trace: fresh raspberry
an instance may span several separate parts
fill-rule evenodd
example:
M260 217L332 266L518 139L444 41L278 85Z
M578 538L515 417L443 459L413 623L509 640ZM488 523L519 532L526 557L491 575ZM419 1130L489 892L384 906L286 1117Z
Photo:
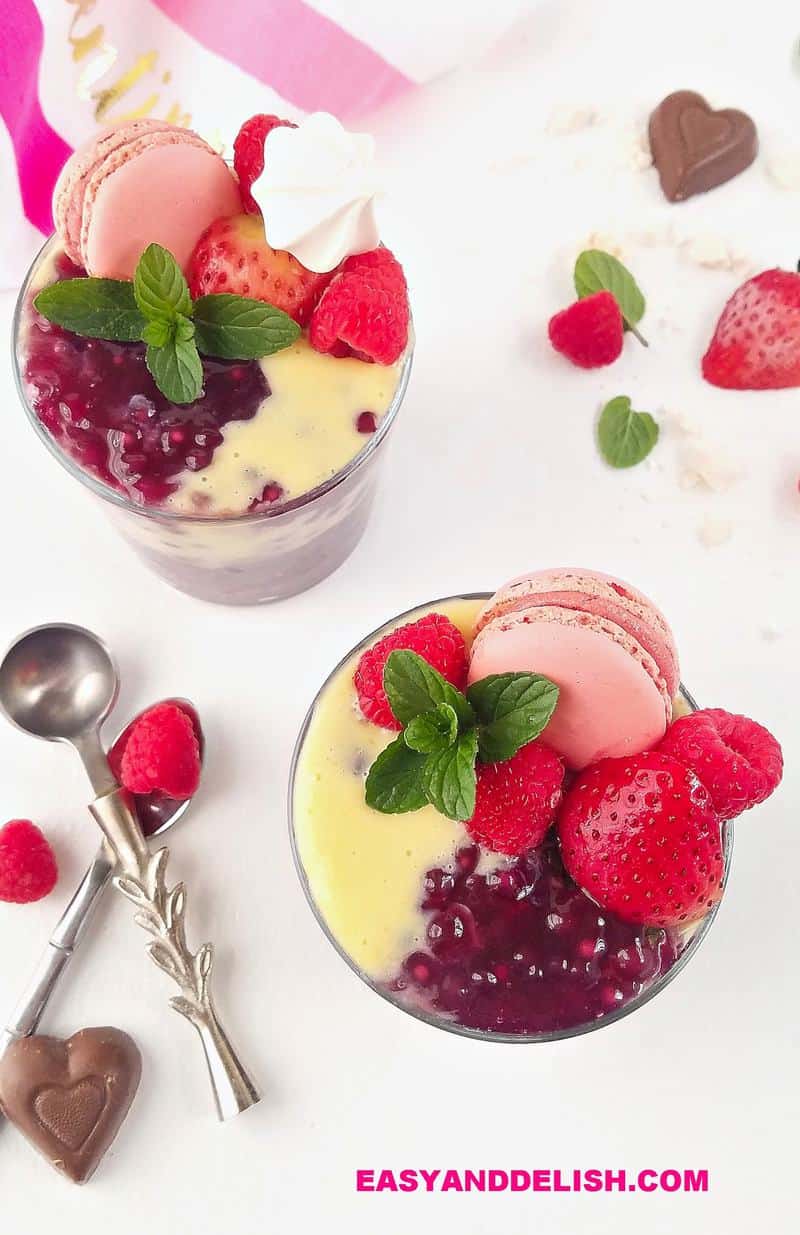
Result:
M432 613L412 623L402 626L384 637L362 655L353 677L362 714L375 724L389 729L400 730L402 726L393 715L383 685L384 668L390 653L396 650L411 650L423 658L459 690L465 688L467 675L467 653L464 638L456 626L445 615Z
M261 214L260 209L250 192L250 188L263 171L265 159L265 140L269 133L277 127L287 127L296 128L296 124L273 115L256 114L242 125L234 142L234 167L239 180L242 203L246 213Z
M383 246L370 251L349 257L341 264L319 301L311 317L309 335L310 342L316 350L338 356L351 355L386 365L394 363L404 351L408 341L410 316L406 282L402 267L390 251Z
M199 742L191 716L174 702L156 704L141 716L131 729L120 764L119 775L123 786L134 794L146 794L159 789L175 800L189 799L196 792L199 782L201 765Z
M630 757L604 759L579 774L566 794L557 825L563 861L569 874L599 905L631 923L670 927L700 918L719 900L724 869L720 824L710 796L693 771L668 754L653 751Z
M693 771L708 791L717 814L723 820L729 820L766 799L780 783L783 770L783 759L780 744L764 727L744 716L731 714L721 709L703 709L681 718L671 725L657 749L678 759Z
M507 762L478 765L475 813L465 826L473 840L483 847L500 853L517 856L541 844L555 817L562 800L564 769L563 761L545 744L534 741L524 746Z
M608 365L617 359L622 352L624 337L623 321L619 305L610 291L600 291L577 301L572 305L551 318L548 328L549 337L554 349L582 368L593 368Z
M187 276L192 298L215 293L233 293L264 301L286 312L303 327L307 324L316 301L331 279L331 273L317 274L308 270L293 256L287 252L273 249L266 241L263 221L260 216L244 214L216 219L200 237L190 260Z
M35 902L47 896L55 887L58 877L58 867L52 848L40 830L29 820L20 819L8 822L0 831L0 901L21 904Z
M729 389L775 389L800 386L800 274L772 268L743 283L728 301L719 320L712 340L702 360L702 375L710 384Z

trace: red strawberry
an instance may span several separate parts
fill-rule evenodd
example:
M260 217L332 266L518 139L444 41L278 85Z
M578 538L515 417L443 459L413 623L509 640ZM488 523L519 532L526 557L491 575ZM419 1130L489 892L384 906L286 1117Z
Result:
M143 714L130 730L120 764L120 782L133 794L146 794L158 789L175 800L188 799L197 791L201 768L198 736L191 716L176 703L167 702L156 705Z
M246 212L260 214L260 208L250 193L250 187L263 171L265 159L265 140L269 133L276 127L298 127L291 122L273 115L257 114L250 118L242 125L234 142L234 167L239 180L242 203Z
M196 298L206 294L226 292L243 295L267 302L286 312L301 325L307 324L314 305L331 278L331 274L317 274L308 270L289 253L271 248L266 241L262 218L253 215L244 214L217 219L201 236L191 257L187 276L192 297Z
M495 764L478 765L475 813L465 826L473 840L485 848L509 855L520 855L541 843L554 820L562 799L564 768L562 760L545 744L534 741L522 747L510 760Z
M623 319L618 303L610 291L600 291L577 301L572 305L551 318L548 328L549 338L554 348L580 367L593 368L608 365L617 359L622 352L624 337Z
M707 381L719 387L734 389L774 389L800 386L800 274L772 268L745 282L728 301L719 320L712 340L702 360L702 373Z
M731 714L721 709L703 709L681 718L671 725L658 747L659 751L671 755L693 770L708 791L719 819L728 820L766 799L780 783L783 770L783 759L780 744L763 726L743 716Z
M354 675L354 681L362 714L375 724L389 729L400 730L402 726L393 715L383 686L383 675L387 659L393 650L413 650L460 690L465 687L467 674L467 653L464 638L456 626L445 615L433 613L393 631L362 654Z
M408 343L410 314L405 276L399 263L388 249L381 247L368 252L349 257L338 268L312 314L309 333L310 342L318 351L341 356L350 355L388 365L397 361Z
M657 752L647 752L633 757L605 759L580 773L566 794L557 825L564 866L575 882L602 906L628 922L665 927L674 926L700 918L719 900L724 869L720 825L709 794L692 771L671 756Z
M30 820L11 820L0 831L0 901L21 904L37 901L48 895L55 886L58 878L58 867L51 847L41 831Z

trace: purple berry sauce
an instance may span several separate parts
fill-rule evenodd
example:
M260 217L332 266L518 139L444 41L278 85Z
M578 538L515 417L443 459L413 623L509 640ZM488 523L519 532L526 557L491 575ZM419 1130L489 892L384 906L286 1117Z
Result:
M251 419L271 391L258 362L226 361L203 358L204 386L202 396L192 404L174 405L159 391L145 365L145 344L124 344L78 336L43 319L29 303L24 310L22 374L30 402L37 417L66 453L84 469L139 504L160 506L177 487L177 477L184 469L203 471L224 439L221 430L231 421ZM55 266L58 278L77 277L83 274L62 255Z
M481 851L474 845L459 849L451 866L432 869L425 876L421 906L428 916L426 949L410 953L390 987L412 1005L474 1030L525 1035L572 1029L598 1020L631 1001L671 967L680 953L677 937L669 931L633 926L600 909L574 884L564 870L555 839L551 835L542 847L484 875L476 871Z

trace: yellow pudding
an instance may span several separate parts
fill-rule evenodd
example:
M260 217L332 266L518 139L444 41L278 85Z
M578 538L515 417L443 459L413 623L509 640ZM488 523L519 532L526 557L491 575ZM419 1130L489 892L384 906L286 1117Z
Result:
M167 501L167 508L184 513L195 512L210 516L247 510L251 502L260 498L266 484L274 482L282 486L282 501L290 500L312 490L338 472L358 454L370 438L356 428L360 411L372 412L378 425L389 408L397 386L402 362L388 367L352 358L337 358L314 351L303 337L291 346L259 362L272 392L251 419L230 421L222 430L224 440L215 451L211 463L199 473L186 469L177 476L177 488Z
M366 806L363 786L368 768L384 747L398 735L365 721L359 709L352 677L363 649L358 650L343 664L319 695L300 753L293 786L293 819L297 849L309 888L325 923L341 948L363 972L376 981L387 979L396 971L405 955L424 942L427 921L419 905L423 872L448 860L465 838L464 830L431 807L402 815L385 815ZM390 623L375 635L374 643L391 630L434 611L446 614L470 641L481 600L451 600L442 604L425 606Z

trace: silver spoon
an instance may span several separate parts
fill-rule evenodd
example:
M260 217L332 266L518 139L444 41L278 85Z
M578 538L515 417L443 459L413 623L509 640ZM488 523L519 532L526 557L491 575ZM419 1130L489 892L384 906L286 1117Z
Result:
M0 707L12 723L22 731L45 740L70 744L79 754L96 796L89 810L103 832L116 860L114 885L137 908L136 921L153 937L148 949L152 960L179 985L180 993L170 1004L196 1027L204 1049L219 1116L224 1119L247 1109L260 1099L256 1086L245 1070L218 1019L209 988L214 951L208 943L192 954L185 938L186 891L182 883L169 890L166 883L167 848L162 848L151 856L127 794L116 784L100 739L100 728L116 702L119 686L118 668L105 644L89 630L68 624L40 626L19 637L0 662Z
M35 971L4 1030L0 1031L0 1056L12 1040L34 1034L76 949L83 937L113 873L115 859L108 843L104 840L91 864L56 926L40 959ZM164 800L164 809L150 820L154 826L146 828L148 837L160 836L182 818L191 804L191 800L175 801ZM140 718L142 712L127 725L118 738L118 743ZM177 703L196 711L188 700L173 699L164 702ZM200 730L200 757L204 757L204 738Z

